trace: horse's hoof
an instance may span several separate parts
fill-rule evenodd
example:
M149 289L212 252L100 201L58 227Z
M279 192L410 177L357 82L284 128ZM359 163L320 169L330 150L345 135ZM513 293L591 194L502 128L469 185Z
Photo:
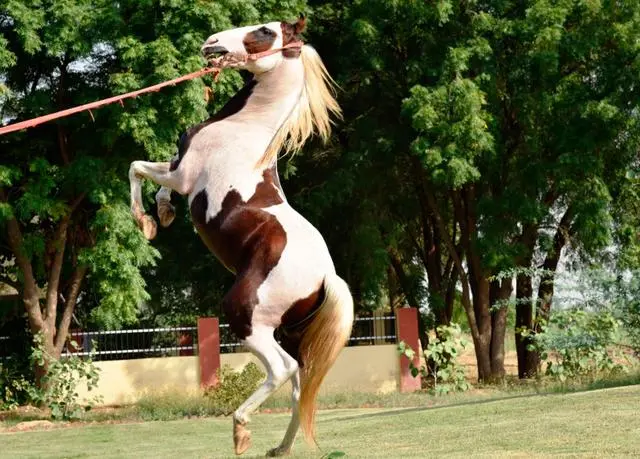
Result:
M266 457L277 457L286 456L290 455L291 451L290 449L285 449L279 446L270 450L266 453Z
M165 200L163 200L158 202L157 211L160 223L162 227L168 227L174 220L176 215L175 208L171 203Z
M147 240L151 240L155 238L157 234L157 225L155 221L152 217L148 215L144 215L138 222L143 234Z
M235 455L241 455L249 449L251 445L251 432L245 428L245 425L235 420L234 421L234 431L233 435L235 450Z

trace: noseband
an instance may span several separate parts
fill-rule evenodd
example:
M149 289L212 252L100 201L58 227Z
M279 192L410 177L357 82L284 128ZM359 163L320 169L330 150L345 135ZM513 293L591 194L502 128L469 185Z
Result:
M301 48L305 44L301 41L295 41L283 46L283 47L271 49L262 52L256 53L248 54L246 58L247 61L255 61L259 59L270 55L275 54L286 49L295 48Z

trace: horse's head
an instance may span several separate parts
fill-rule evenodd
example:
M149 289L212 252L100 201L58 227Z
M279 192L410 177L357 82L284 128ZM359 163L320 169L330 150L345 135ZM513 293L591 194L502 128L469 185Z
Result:
M299 41L306 22L305 17L301 14L299 19L295 23L275 22L259 25L249 26L223 31L212 35L206 40L201 49L203 56L218 67L233 67L245 69L255 74L264 72L273 69L285 58L294 58L299 56L301 48L289 48L255 59L256 55L273 50L277 50L291 43Z

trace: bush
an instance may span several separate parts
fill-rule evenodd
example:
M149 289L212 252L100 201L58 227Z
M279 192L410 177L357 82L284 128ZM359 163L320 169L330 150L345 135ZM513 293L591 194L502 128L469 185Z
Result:
M151 393L144 396L137 403L138 415L145 420L170 420L185 417L216 416L229 415L257 389L264 377L263 372L253 363L248 363L241 372L235 372L228 366L223 366L218 372L219 384L214 388L208 389L204 395L200 392L176 392L170 391L159 393Z
M620 371L625 368L615 361L614 353L609 349L615 345L619 336L619 323L612 313L606 310L595 312L589 312L579 309L572 309L553 313L548 324L541 325L541 332L532 336L533 341L532 348L540 353L541 360L546 363L546 374L564 382L568 379L602 374L609 375Z
M99 379L98 370L91 358L84 360L76 356L72 356L56 359L47 353L43 344L42 335L38 334L34 338L34 346L31 352L31 361L33 368L47 366L47 372L40 381L40 388L30 384L28 390L30 402L38 406L45 406L50 409L52 418L60 420L69 420L79 418L83 412L89 410L95 403L99 403L101 397L95 397L82 403L76 390L80 383L84 381L89 392L97 386ZM72 346L78 346L75 342L71 342Z
M28 390L32 385L17 368L8 361L8 363L0 363L0 410L9 410L14 409L23 404L28 400L29 394Z
M226 365L219 369L218 374L219 385L214 388L209 389L206 394L214 405L220 410L221 414L228 415L230 414L255 391L264 379L265 375L255 363L251 362L244 367L240 372L236 372Z
M414 377L420 375L425 386L431 387L434 393L438 395L469 390L470 385L466 379L464 368L457 361L460 350L465 348L469 344L461 335L461 327L457 324L453 323L448 326L442 325L437 328L435 338L431 340L424 351L427 366L416 367L411 363L411 370ZM416 352L403 341L398 344L399 353L408 357L411 362Z

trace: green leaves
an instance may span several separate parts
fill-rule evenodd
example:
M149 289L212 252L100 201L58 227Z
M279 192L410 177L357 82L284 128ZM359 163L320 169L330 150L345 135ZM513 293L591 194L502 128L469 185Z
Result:
M420 375L432 388L435 394L442 395L457 391L466 391L471 387L466 378L463 366L457 362L459 351L466 348L469 344L467 340L461 336L461 327L457 324L453 323L448 326L442 325L437 327L435 337L429 339L429 343L424 351L426 366L416 367L413 362L415 351L403 341L398 343L397 350L400 355L408 358L410 371L413 377Z
M419 157L435 183L450 186L457 189L480 178L480 173L475 164L475 157L493 148L493 137L488 128L490 117L484 110L485 98L483 93L473 81L456 77L451 81L433 89L417 86L411 89L411 97L403 101L404 112L411 117L413 128L420 133L412 145L412 152Z
M119 202L104 205L96 214L92 229L97 235L94 247L83 249L79 262L90 266L91 273L90 279L97 287L100 298L99 304L92 312L93 319L104 327L113 328L136 321L138 307L150 297L145 290L146 283L141 274L142 267L154 264L159 255L158 251L146 241L134 221L127 206Z

